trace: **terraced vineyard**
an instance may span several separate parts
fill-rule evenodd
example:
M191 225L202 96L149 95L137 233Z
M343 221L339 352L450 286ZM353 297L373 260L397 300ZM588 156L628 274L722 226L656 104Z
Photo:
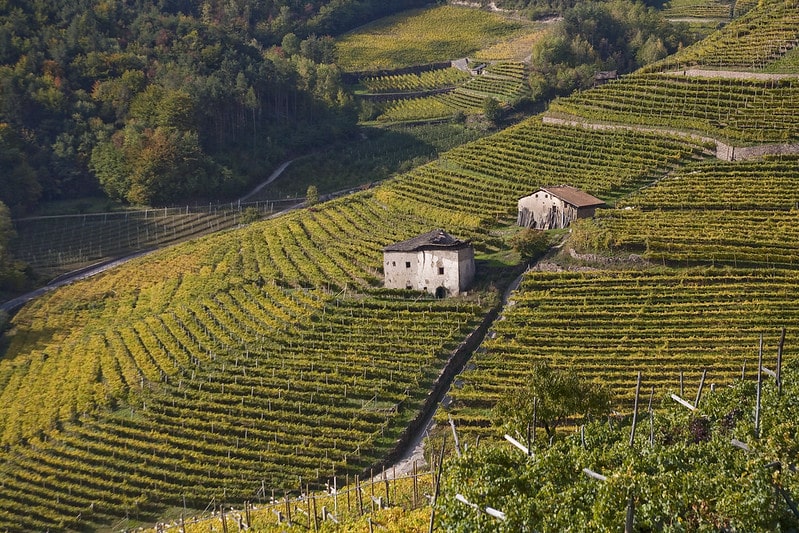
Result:
M596 89L585 91L567 98L554 101L549 108L551 113L564 113L594 120L689 130L741 142L778 142L799 139L799 118L795 112L799 99L799 79L755 80L686 76L681 73L632 74Z
M766 0L762 2L745 1L736 1L735 12L736 19L719 31L712 34L705 39L659 62L645 68L649 71L662 70L681 70L693 66L712 68L738 70L758 70L763 69L799 44L799 3L795 0ZM756 10L753 5L761 5Z
M0 363L0 441L12 450L3 454L0 469L8 480L0 490L1 526L20 523L34 529L50 524L106 523L125 516L145 518L186 496L191 505L205 507L210 499L252 499L265 478L270 488L293 488L298 475L307 481L368 465L385 453L419 405L445 358L483 314L493 298L482 295L483 307L456 300L442 303L385 301L373 288L380 283L381 247L441 225L460 237L471 238L479 250L494 251L503 245L484 230L496 217L511 218L516 198L544 180L559 178L558 165L570 161L573 177L592 191L604 192L638 183L703 155L702 146L633 132L604 134L579 128L551 127L531 119L489 141L473 143L376 189L159 252L92 280L66 287L25 307L14 319L6 356ZM47 503L65 489L73 495L55 506ZM59 462L69 466L57 482L53 470Z
M267 498L267 493L320 484L334 474L355 473L382 459L420 407L447 359L497 300L486 279L471 296L437 302L379 289L383 246L439 227L473 241L479 253L508 251L497 230L515 218L516 200L540 185L570 183L619 206L573 232L611 241L626 256L631 249L679 266L698 259L730 262L711 253L734 253L731 265L688 269L663 267L528 274L490 342L453 389L455 423L461 428L491 434L488 411L500 392L521 382L533 361L540 360L610 384L622 409L637 369L662 388L677 388L681 370L689 383L705 366L714 368L708 379L721 385L740 373L744 360L754 361L758 335L765 331L767 350L773 351L780 325L796 331L799 319L796 219L797 158L773 159L758 163L708 163L710 145L664 134L545 125L537 118L446 153L442 158L368 191L154 253L91 280L60 289L26 306L13 319L0 364L0 530L128 529L184 504L194 508ZM771 83L688 79L684 75L641 74L558 103L562 111L590 113L594 104L613 119L653 126L669 119L685 128L720 132L746 140L793 138L796 128L793 81ZM460 93L465 100L447 109L468 109L479 95L510 95L523 75L520 65L498 65ZM776 19L793 16L795 1L766 5ZM734 267L750 249L756 270ZM739 47L752 53L761 41L742 36ZM768 25L755 7L744 23ZM624 195L661 180L627 201ZM719 216L724 205L732 223Z
M471 77L468 73L453 67L428 71L417 74L405 74L366 78L360 81L371 93L396 93L426 91L453 86L464 82Z
M490 137L481 139L450 151L438 162L420 168L402 177L384 195L392 197L401 197L444 208L453 205L468 205L468 212L479 216L486 222L515 220L517 199L539 186L566 181L608 200L653 181L672 168L706 156L702 146L680 139L629 131L598 132L582 128L542 125L539 119L532 119Z
M235 205L229 207L175 208L52 217L41 217L15 220L14 224L18 237L12 244L13 254L42 275L56 275L110 257L117 257L139 251L176 243L187 239L233 227L245 220L242 210ZM269 213L276 207L280 209L280 203L270 202L250 205L258 214ZM53 248L51 243L58 243L58 248Z
M799 272L784 270L697 269L677 271L664 269L660 271L529 272L513 299L514 304L494 326L495 337L485 343L485 352L476 354L450 394L454 402L449 412L461 430L492 434L490 409L500 395L522 384L532 364L539 361L577 373L587 380L597 380L609 386L625 411L630 408L636 371L641 371L649 384L654 384L661 395L669 390L679 391L680 372L684 372L684 382L688 397L695 393L702 369L709 368L708 383L725 384L741 374L743 364L748 363L750 377L756 365L759 335L764 332L765 350L775 355L781 325L794 332L799 326L799 305L794 296L799 287Z
M69 404L43 381L54 363L75 385L62 393L77 395L72 414L58 432L39 430L26 446L12 446L0 465L3 482L0 486L0 527L36 530L114 523L122 517L153 519L155 510L165 505L203 507L212 502L258 499L259 489L294 489L321 478L358 472L383 456L418 408L448 354L472 328L483 310L463 302L405 302L340 298L318 291L291 290L243 282L207 297L171 307L163 313L110 324L104 329L83 334L84 355L69 354L69 342L60 351L52 346L30 356L32 375L21 361L3 367L3 442L20 442L16 434L39 422L35 410L21 411L16 403L35 397L55 406ZM91 403L112 405L128 395L137 397L133 406L107 416L80 415Z
M529 92L526 79L526 66L521 62L504 62L487 67L483 75L473 77L452 91L444 94L395 101L387 106L385 110L377 119L383 121L412 121L436 119L450 116L459 111L468 114L482 113L484 101L488 98L493 98L507 105L517 101Z
M529 32L530 22L509 19L495 13L449 5L413 10L376 21L347 34L337 40L338 65L348 72L366 72L378 70L388 70L464 57L498 42Z
M596 222L616 247L636 252L653 261L682 264L699 262L716 264L796 267L799 259L799 158L785 157L743 162L714 162L681 170L620 204L628 208L602 212Z
M707 18L730 19L733 2L721 0L670 0L663 10L663 15L667 18Z

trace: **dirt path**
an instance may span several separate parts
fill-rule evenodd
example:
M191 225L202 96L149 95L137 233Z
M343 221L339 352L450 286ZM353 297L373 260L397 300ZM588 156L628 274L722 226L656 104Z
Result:
M407 450L397 462L386 468L386 476L391 479L395 476L399 478L413 474L415 462L417 468L421 470L428 466L424 454L424 448L425 440L434 427L435 423L433 419L438 409L436 407L428 416L421 430L416 434ZM503 320L504 310L515 303L509 298L514 291L518 288L525 274L524 272L512 281L504 292L502 298L502 307L498 315L497 320ZM382 479L382 473L379 478Z
M295 159L287 161L283 163L276 169L272 173L265 181L261 183L256 187L249 193L238 200L240 202L244 202L248 199L260 192L260 191L279 177L285 170L289 165L295 161Z

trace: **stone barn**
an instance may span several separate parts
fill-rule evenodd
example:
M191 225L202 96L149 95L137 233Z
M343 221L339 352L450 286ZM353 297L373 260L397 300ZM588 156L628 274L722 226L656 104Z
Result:
M426 291L440 298L459 294L467 289L473 281L475 273L474 250L469 243L455 238L440 228L408 240L390 245L384 248L384 287L389 288L408 289Z
M597 207L605 205L603 201L577 188L565 185L545 187L539 189L531 195L521 198L518 202L518 212L517 225L524 227L545 230L567 227L573 220L592 217Z

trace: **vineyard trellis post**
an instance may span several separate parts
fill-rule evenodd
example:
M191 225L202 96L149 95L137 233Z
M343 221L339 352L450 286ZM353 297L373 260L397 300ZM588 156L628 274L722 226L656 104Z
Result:
M461 449L457 432L454 422L450 415L449 419L449 423L451 427L452 432L454 441L454 445L457 456L461 458L462 454Z
M638 408L642 375L640 370L637 375L637 382L635 392L634 406L632 422L630 433L629 442L629 446L632 447L634 443L635 433L637 424L638 414Z
M782 390L781 368L782 364L782 356L784 344L786 333L786 328L783 326L781 330L780 340L779 340L777 353L776 376L777 389L778 397L781 396Z
M446 442L446 436L442 440L441 451L438 460L437 470L435 475L433 496L431 502L431 512L428 533L433 533L434 529L435 510L440 489L440 479L442 471L444 454Z
M700 402L704 384L706 378L707 370L703 368L702 377L701 375L699 386L697 392L696 398L694 404L694 408L698 408Z
M650 432L649 441L650 447L654 447L654 420L653 401L655 389L655 386L652 386L650 394L648 409L649 418L650 426Z
M760 336L758 358L757 382L756 395L755 418L755 437L759 439L760 437L760 420L761 412L760 414L762 387L762 373L763 365L762 367L763 345L763 335L761 334Z
M634 518L635 508L634 499L631 493L628 497L628 499L624 531L626 533L633 533L634 529Z

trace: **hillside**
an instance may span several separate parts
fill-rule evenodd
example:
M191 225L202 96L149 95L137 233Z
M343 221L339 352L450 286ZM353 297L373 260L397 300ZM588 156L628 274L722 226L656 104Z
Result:
M324 0L302 3L282 1L197 2L179 1L158 3L78 1L11 1L0 7L0 158L10 171L1 175L0 200L18 215L35 208L39 202L104 195L117 202L163 206L195 199L234 197L262 177L261 172L278 164L287 154L317 146L330 137L352 134L355 119L348 102L336 99L341 87L338 68L333 65L331 37L383 15L427 3L419 0ZM294 48L282 47L283 41L295 43Z
M780 155L722 162L719 141L742 153L756 145L784 145L795 138L793 83L745 81L740 76L707 82L705 75L674 74L668 58L660 66L554 102L550 112L444 153L440 158L371 189L282 216L165 249L88 280L58 290L23 307L4 336L0 368L0 530L126 529L186 506L197 511L321 485L334 476L359 475L384 459L426 403L433 384L469 333L498 305L500 289L519 261L509 247L518 198L540 186L568 182L604 199L611 207L574 227L562 250L528 271L508 308L451 392L450 414L466 438L502 436L492 417L493 401L522 381L536 359L612 388L614 410L631 411L630 384L639 369L660 396L705 369L716 387L723 387L756 357L759 334L772 353L783 325L792 339L797 326L794 156ZM478 284L468 295L439 301L415 293L382 290L382 247L438 227L474 243L478 256ZM752 47L729 67L736 71L761 49L783 50L758 68L782 61L799 33L799 3L767 2L680 55L702 67L725 55L731 38L746 23ZM759 38L760 34L782 36L783 47ZM796 462L796 447L785 450L784 460ZM708 86L719 88L714 99L702 97ZM642 83L652 100L640 106ZM690 511L705 519L704 507ZM797 359L791 347L785 360Z

